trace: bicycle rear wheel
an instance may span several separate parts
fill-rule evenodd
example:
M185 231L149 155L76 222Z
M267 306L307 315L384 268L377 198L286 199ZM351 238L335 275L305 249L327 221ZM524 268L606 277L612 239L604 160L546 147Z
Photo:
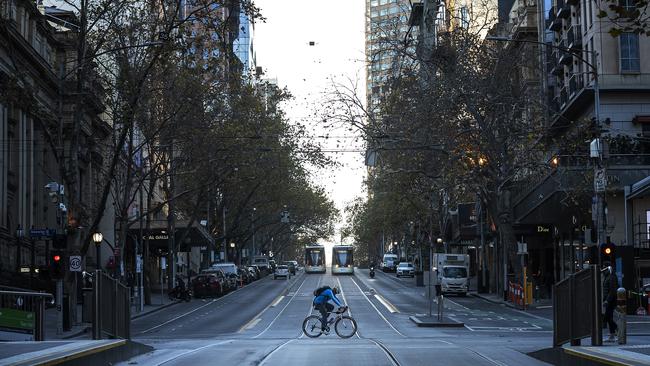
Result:
M342 338L350 338L356 333L357 329L357 323L352 317L344 315L336 321L335 326L335 330L338 336Z
M315 338L319 337L322 333L321 332L321 325L322 325L320 317L316 315L311 315L306 318L303 322L302 328L305 335L311 338Z

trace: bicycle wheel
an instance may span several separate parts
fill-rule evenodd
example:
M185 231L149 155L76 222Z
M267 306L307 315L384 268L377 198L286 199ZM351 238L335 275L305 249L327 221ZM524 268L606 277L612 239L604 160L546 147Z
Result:
M350 338L356 333L357 329L357 323L352 317L344 315L336 321L335 326L335 330L338 336L342 338Z
M311 315L306 318L303 322L302 328L305 335L311 338L315 338L319 337L322 333L321 332L321 325L322 325L320 317L316 315Z

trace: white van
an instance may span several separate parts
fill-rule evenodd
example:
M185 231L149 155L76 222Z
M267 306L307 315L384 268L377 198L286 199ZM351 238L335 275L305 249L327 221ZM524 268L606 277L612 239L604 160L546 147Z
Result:
M255 265L262 270L269 270L270 268L269 262L269 258L265 256L254 256L252 260L252 265Z
M236 275L237 275L237 266L233 263L217 263L212 265L210 268L213 269L218 269L225 273L223 274L232 273Z

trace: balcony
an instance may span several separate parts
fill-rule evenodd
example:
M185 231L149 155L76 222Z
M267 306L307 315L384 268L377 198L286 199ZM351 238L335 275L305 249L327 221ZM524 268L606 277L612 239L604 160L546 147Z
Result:
M560 31L562 28L562 19L560 18L555 18L551 23L549 26L549 30L556 32Z
M559 104L561 108L564 108L568 100L567 90L566 87L562 87L559 94Z
M580 50L582 46L582 42L581 25L579 24L573 24L567 32L567 43L569 48L573 50Z
M573 60L573 56L570 52L562 51L560 53L559 64L570 66L571 65Z
M559 18L563 18L565 19L569 17L571 13L570 5L565 2L565 0L557 0L557 10L558 8L557 17Z
M582 75L580 74L573 74L569 80L569 96L572 98L584 87Z

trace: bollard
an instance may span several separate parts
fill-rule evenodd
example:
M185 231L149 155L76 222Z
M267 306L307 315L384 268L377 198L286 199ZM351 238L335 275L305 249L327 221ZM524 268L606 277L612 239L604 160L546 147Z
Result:
M627 300L626 292L625 288L621 287L617 289L617 306L614 313L614 320L617 325L617 332L618 344L626 344L626 328L627 326L626 317L627 308L626 304Z

